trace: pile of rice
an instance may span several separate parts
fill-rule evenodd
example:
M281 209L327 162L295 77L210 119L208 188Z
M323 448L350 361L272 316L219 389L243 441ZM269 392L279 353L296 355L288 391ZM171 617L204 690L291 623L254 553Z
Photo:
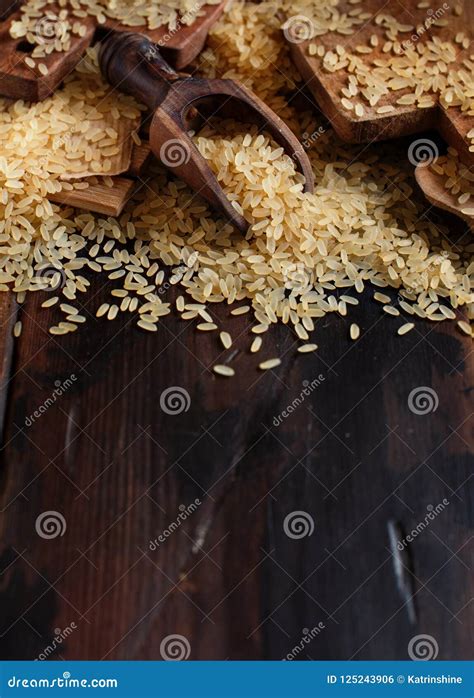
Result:
M34 47L31 54L33 58L43 57L55 51L69 51L72 36L84 36L86 32L86 19L92 17L99 24L105 24L108 19L115 20L129 27L146 27L151 30L166 26L173 33L181 26L191 26L203 13L203 5L217 5L222 0L206 0L202 2L197 0L140 0L29 0L21 7L20 18L11 23L10 34L13 38L24 38Z
M229 120L198 134L194 139L227 194L252 225L244 238L169 172L157 165L150 179L118 218L100 216L47 202L48 193L63 185L58 166L51 162L51 144L62 121L79 130L87 109L99 108L105 87L98 74L94 49L57 94L39 105L1 103L0 216L0 290L13 289L22 303L28 290L51 290L43 306L58 305L58 322L49 330L55 335L75 331L86 318L81 312L81 294L88 289L90 272L107 275L116 282L109 301L98 308L97 315L113 319L120 313L135 313L141 329L157 332L160 318L172 311L165 290L170 282L182 288L175 305L183 320L198 319L201 331L219 331L209 310L211 303L239 303L232 313L254 313L252 352L260 349L262 336L274 322L288 323L302 342L311 341L319 319L332 312L345 316L367 284L376 287L374 298L383 305L401 335L411 328L410 315L437 321L457 318L461 330L472 336L469 319L474 317L474 277L473 246L466 237L463 244L451 243L446 229L424 216L426 205L414 195L412 166L406 166L379 146L361 151L343 144L313 113L297 111L291 100L298 77L290 64L274 2L255 3L235 1L213 30L199 66L204 75L240 78L282 115L308 148L316 183L315 194L303 194L303 182L292 159L255 128ZM139 106L115 91L109 96L122 118L135 118ZM395 289L399 295L394 303L381 289ZM225 332L220 339L227 350L233 342ZM231 375L233 371L216 367L219 375ZM261 369L277 367L275 362L263 362ZM356 339L360 331L353 326L350 336ZM316 349L312 342L304 345L303 351Z
M361 38L359 44L346 49L343 41L328 49L325 42L328 35L324 32L320 42L312 41L308 46L308 55L319 57L322 70L329 74L348 73L346 84L342 87L340 104L343 109L353 111L354 118L365 118L368 108L373 108L378 114L389 114L395 110L395 105L426 109L440 103L447 109L456 108L461 115L474 117L474 57L469 52L472 40L472 29L467 21L465 31L459 31L453 36L442 34L443 29L449 26L450 19L454 18L458 23L463 11L460 2L451 6L446 2L434 12L427 0L420 0L411 14L414 24L402 24L384 8L375 16L357 13L353 19L364 20L363 35L367 40ZM319 18L308 12L308 25L304 25L310 39L321 35ZM474 128L467 135L469 151L474 152ZM353 34L358 28L353 26L346 31ZM301 19L295 23L298 28L302 23ZM290 18L288 32L292 28Z

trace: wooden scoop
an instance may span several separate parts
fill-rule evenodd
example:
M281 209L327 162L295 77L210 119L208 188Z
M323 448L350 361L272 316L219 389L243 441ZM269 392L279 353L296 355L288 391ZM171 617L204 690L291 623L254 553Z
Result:
M227 117L242 117L243 121L255 123L270 134L275 141L294 159L297 167L306 179L305 191L313 191L313 173L308 157L298 140L282 120L255 95L241 84L232 80L204 79L177 72L165 61L157 46L138 33L112 34L102 45L99 60L104 77L110 84L133 96L140 102L146 104L153 114L150 129L150 146L152 151L167 167L234 224L243 234L247 231L248 223L227 198L205 159L199 152L187 132L198 128L209 118L217 114Z
M472 209L472 205L463 207L458 203L458 196L456 196L446 189L444 184L445 180L442 176L433 171L427 166L417 165L415 172L416 180L429 202L433 205L459 217L466 221L474 231L474 214L467 213L463 212L468 209Z

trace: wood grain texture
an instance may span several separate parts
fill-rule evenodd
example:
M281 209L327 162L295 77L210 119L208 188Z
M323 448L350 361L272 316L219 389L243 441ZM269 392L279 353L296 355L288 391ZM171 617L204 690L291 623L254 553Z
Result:
M61 203L97 213L116 216L121 214L126 204L136 190L137 185L135 179L144 175L152 159L152 153L148 142L144 141L139 145L133 144L130 156L127 160L129 164L124 176L112 176L113 187L109 187L102 183L94 184L89 183L88 187L84 189L75 189L71 191L62 190L49 196L49 200L55 203Z
M13 294L2 292L0 295L0 394L0 438L3 438L3 431L5 415L10 384L10 380L14 372L12 368L14 351L13 328L18 316L18 306L14 298Z
M397 105L396 100L403 95L412 92L412 87L392 92L382 97L375 108L364 104L365 114L360 118L352 111L345 109L341 102L341 89L346 86L349 73L344 69L330 74L322 68L322 59L316 56L309 56L308 47L312 42L322 45L328 50L332 50L342 43L348 53L358 45L368 45L372 34L376 34L380 39L379 47L375 48L368 58L369 64L375 58L387 59L381 48L385 41L383 28L366 21L360 28L356 27L354 34L346 37L333 32L309 41L298 43L288 41L292 57L305 82L314 95L322 111L331 122L338 135L347 142L370 142L389 139L433 129L437 129L450 145L456 148L468 165L474 163L474 154L469 152L469 140L466 135L473 127L473 117L462 113L458 107L446 109L440 105L426 109L410 106ZM429 16L429 10L418 8L419 0L401 0L388 8L385 0L365 0L364 9L371 13L386 12L394 16L403 24L415 26L422 24ZM472 38L474 23L474 7L469 0L465 0L462 16L455 16L453 5L442 17L450 21L447 27L436 27L435 32L442 40L452 40L461 31ZM392 105L395 110L388 114L377 114L377 107ZM340 12L350 11L353 6L345 1L340 4ZM458 63L461 67L462 60L470 55L470 49L460 52ZM425 35L432 34L429 28Z
M95 23L89 18L82 20L87 29L84 37L71 36L71 49L65 53L54 52L46 56L36 60L36 68L30 68L24 61L31 54L27 42L21 39L13 39L9 33L11 23L20 17L19 11L0 24L0 95L13 99L21 99L27 101L40 101L45 99L53 93L65 78L74 68L92 41L95 30ZM42 75L38 68L38 63L43 63L48 69L48 75Z
M139 27L131 27L109 18L104 25L106 29L123 32L135 31L145 35L158 45L175 68L179 70L190 64L199 54L203 48L209 31L222 14L228 1L224 0L216 5L205 5L201 7L199 2L196 6L202 10L202 15L196 18L192 25L178 24L177 28L171 32L167 26L152 30Z
M299 659L406 659L409 638L424 631L437 639L440 659L471 659L473 646L472 561L473 514L472 467L473 424L472 419L473 364L471 343L451 325L418 322L415 331L400 339L395 332L400 320L386 317L368 295L352 317L363 329L359 342L348 340L348 323L333 316L318 324L315 335L320 348L315 355L295 356L296 342L287 328L279 327L266 337L260 356L249 356L249 317L231 318L223 306L211 310L235 337L235 380L219 379L208 370L222 355L218 339L170 315L155 334L142 333L127 315L113 323L90 318L82 331L58 340L46 333L57 311L39 309L39 293L22 307L24 330L16 345L16 374L12 384L2 458L2 545L0 552L1 658L35 658L54 642L55 629L76 628L52 656L73 659L160 659L160 642L171 633L183 634L190 642L192 659L281 659L300 643L305 631L323 623L325 628L304 650ZM407 534L444 498L449 504L409 546L413 566L404 571L414 590L415 623L410 617L396 581L387 525L395 520ZM35 533L37 517L47 511L58 511L68 524L62 536L46 541ZM424 385L436 391L439 403L435 412L419 416L408 409L410 392ZM314 534L297 540L286 536L284 519L293 512L304 511L314 520ZM160 405L164 391L176 386L189 395L188 411L168 415ZM149 546L197 499L200 506L156 546ZM89 316L106 297L107 289L96 282L84 312ZM56 387L75 377L69 388L37 418L33 417ZM285 357L276 373L259 373L257 362L274 355ZM283 413L315 378L320 382L285 419Z
M132 151L130 166L127 173L132 176L140 176L146 173L146 171L151 162L153 157L149 143L146 141L142 141L140 145L134 144Z
M93 212L113 216L119 216L135 190L136 185L134 180L129 178L117 176L113 178L113 188L101 183L91 184L85 189L62 190L62 191L49 195L49 200L53 202L62 204Z
M408 659L408 641L419 632L433 635L439 646L439 659L472 659L474 612L472 585L474 509L472 482L474 370L472 344L454 325L421 322L404 338L395 333L402 320L386 317L367 291L347 322L333 315L318 322L315 334L318 352L306 356L296 355L296 342L288 327L275 327L265 338L261 354L250 356L250 316L232 317L223 305L210 310L234 338L236 377L230 381L213 375L211 366L225 359L216 334L200 333L174 315L161 320L157 334L142 333L128 314L112 322L94 319L95 311L108 296L112 283L95 278L83 310L89 321L80 331L62 338L50 336L47 328L58 320L58 310L39 308L47 294L33 294L18 311L8 294L0 294L3 432L0 471L0 659L32 659L41 656L72 659L161 659L160 646L166 636L177 633L189 640L192 659L281 659L300 645L308 630L323 622L325 628L298 655L298 659ZM388 523L407 535L444 499L449 503L411 542L403 574L406 587L413 590L413 618L394 570ZM314 522L313 534L296 540L285 533L285 519L294 512L304 512ZM49 540L37 534L38 517L52 510L65 518L63 534ZM437 408L419 415L409 408L411 391L427 387L436 392ZM180 414L170 414L162 408L164 392L171 388L185 399ZM259 373L257 363L274 355L283 356L283 364L276 372ZM349 320L363 328L359 342L348 340ZM24 324L21 336L13 342L11 331L18 312ZM72 631L60 645L55 638L68 627ZM196 510L183 520L179 516L197 501Z
M18 7L22 4L22 0L0 0L0 21L5 19L18 9Z

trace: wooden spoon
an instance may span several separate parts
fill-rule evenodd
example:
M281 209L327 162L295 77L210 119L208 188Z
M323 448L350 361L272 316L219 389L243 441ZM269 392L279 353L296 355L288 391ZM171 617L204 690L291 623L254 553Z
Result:
M474 213L464 213L467 208L474 208L471 206L461 206L458 201L458 196L452 194L444 187L445 178L433 171L427 166L417 165L415 172L416 180L427 199L431 204L461 218L469 223L470 227L474 229Z

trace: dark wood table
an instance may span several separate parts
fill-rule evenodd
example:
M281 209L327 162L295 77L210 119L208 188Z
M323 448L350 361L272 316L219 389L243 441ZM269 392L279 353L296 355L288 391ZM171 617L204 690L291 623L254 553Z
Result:
M192 659L280 659L291 653L301 659L407 659L409 640L420 634L430 634L439 648L438 659L472 659L474 613L472 572L473 502L472 343L450 323L437 324L420 321L405 338L395 334L402 319L385 316L368 291L348 322L334 315L319 322L315 334L320 349L313 355L297 355L295 338L286 327L273 328L258 356L248 354L250 316L232 317L224 306L211 309L235 337L237 376L227 381L209 372L221 352L216 334L200 333L174 315L164 319L157 334L142 333L128 314L114 322L94 319L93 313L109 292L96 281L84 312L91 316L80 332L55 339L47 331L58 311L38 308L46 295L33 294L20 310L2 293L2 447L0 591L1 615L0 656L4 659L30 659L41 655L69 659L160 659L167 636L181 635ZM280 369L263 374L256 369L258 362L275 355L284 357ZM355 343L348 338L350 320L360 323L363 336ZM433 403L413 402L413 391L428 388ZM10 333L18 313L24 323L21 338L13 340ZM399 552L395 541L416 529L410 545ZM182 399L164 401L167 388L179 389Z

